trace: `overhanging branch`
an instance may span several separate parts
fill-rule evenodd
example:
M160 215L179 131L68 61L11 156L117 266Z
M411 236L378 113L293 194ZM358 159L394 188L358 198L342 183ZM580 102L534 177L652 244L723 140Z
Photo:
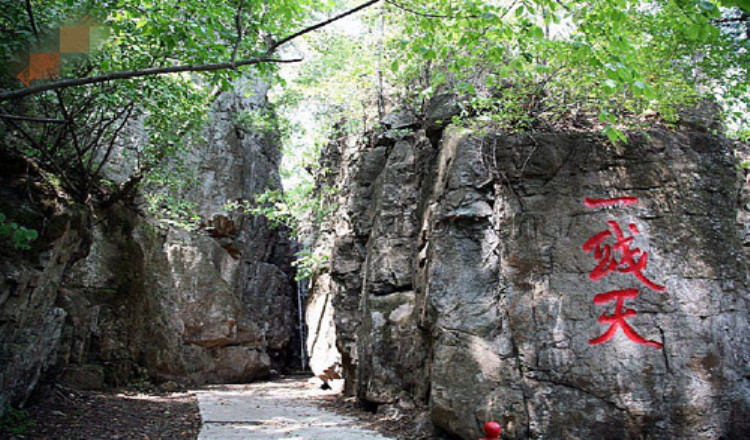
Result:
M0 119L15 120L19 121L34 122L42 123L63 124L67 122L66 120L59 119L43 118L31 117L16 115L4 114L0 114Z
M346 17L362 10L379 2L381 0L371 0L343 13L340 14L329 19L306 28L282 39L272 44L268 51L270 54L282 45L287 43L292 40L321 28Z
M721 25L739 23L746 23L750 22L750 14L743 13L743 14L737 17L724 18L711 20L711 23L714 24Z
M312 25L273 43L263 56L235 62L233 59L229 62L201 65L187 65L115 72L97 76L62 80L23 89L0 93L0 101L15 99L48 91L106 82L116 80L128 79L174 73L215 71L233 69L244 66L265 63L290 63L303 61L299 58L291 59L281 59L272 57L273 53L281 46L293 40L362 10L377 3L382 0L370 0L356 7L322 22Z
M202 65L189 65L166 67L151 68L147 69L115 72L104 75L74 79L68 79L32 87L30 87L0 94L0 101L19 98L30 95L37 94L47 91L79 86L106 82L114 80L129 79L147 76L152 76L172 73L193 72L202 72L224 70L249 65L264 63L291 63L303 61L300 59L254 58L241 61Z

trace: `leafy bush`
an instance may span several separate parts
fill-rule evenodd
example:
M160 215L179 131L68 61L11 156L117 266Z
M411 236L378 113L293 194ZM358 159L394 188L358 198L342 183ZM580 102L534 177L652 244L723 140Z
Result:
M310 278L318 269L329 261L329 256L318 252L312 252L308 250L304 250L296 253L296 259L293 264L297 269L297 273L295 279L297 281L301 281Z
M38 232L32 229L28 229L13 222L7 221L5 214L0 213L0 237L7 237L11 238L15 249L21 249L26 250L30 249L30 243L38 238Z
M171 194L157 193L152 193L145 196L147 210L160 226L165 227L174 227L189 230L197 229L200 219L196 211L195 203L180 198Z
M27 411L16 409L11 407L8 412L0 421L0 433L5 433L13 435L22 435L26 433L29 428L36 426L36 422L32 420L30 415Z

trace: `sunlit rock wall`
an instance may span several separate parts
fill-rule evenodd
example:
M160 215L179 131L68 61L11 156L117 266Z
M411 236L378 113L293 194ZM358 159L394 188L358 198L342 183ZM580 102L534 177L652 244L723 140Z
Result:
M0 416L9 405L23 405L41 380L82 388L118 386L150 380L157 382L171 380L189 385L228 382L247 382L286 368L296 368L299 351L297 313L289 239L285 230L271 228L265 219L247 214L242 210L225 211L226 202L250 200L265 189L279 189L279 144L272 126L252 124L253 115L267 111L264 83L248 80L237 83L234 92L221 94L216 100L202 142L195 143L176 170L195 181L182 196L194 203L203 223L198 231L167 227L132 206L118 204L105 208L74 206L30 170L35 169L21 160L2 156L1 212L22 224L42 232L30 251L21 252L0 248L0 386ZM128 167L124 144L106 173L120 183ZM148 142L148 133L135 121L125 141Z
M246 81L237 84L234 92L221 94L215 103L202 141L192 148L180 168L196 182L183 197L194 203L204 226L198 231L154 227L148 219L140 219L131 210L116 207L96 213L93 244L89 256L75 265L69 273L60 297L64 308L77 311L69 316L59 363L64 381L73 385L95 387L104 384L119 384L143 377L191 383L246 382L269 374L272 369L281 369L297 355L291 341L296 333L296 301L293 297L290 244L285 231L271 228L266 220L246 214L241 210L226 211L227 202L248 201L266 189L280 188L278 169L280 154L276 133L259 131L243 122L249 115L265 111L266 86L262 82Z
M750 388L747 262L738 220L738 182L735 159L727 142L702 132L651 132L632 136L627 146L612 147L595 133L541 133L515 136L450 128L432 145L417 127L401 130L392 130L346 148L337 168L350 177L338 186L340 207L330 231L331 263L313 291L313 298L329 296L334 322L352 322L353 331L336 327L338 335L357 344L328 341L329 346L345 347L355 366L347 378L361 399L388 407L422 406L437 427L466 439L478 438L480 425L491 418L500 421L508 438L742 438L750 429L747 424ZM616 203L596 201L629 196ZM350 306L336 308L337 301Z

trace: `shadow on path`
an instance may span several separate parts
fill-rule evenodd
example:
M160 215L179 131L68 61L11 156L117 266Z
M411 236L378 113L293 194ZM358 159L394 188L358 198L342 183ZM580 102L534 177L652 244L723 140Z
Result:
M389 440L375 431L364 428L361 421L322 409L314 402L316 398L337 394L336 390L325 391L305 378L287 378L281 380L243 385L225 385L209 387L196 391L203 424L198 440L239 439L309 439L342 440L355 438L360 439Z

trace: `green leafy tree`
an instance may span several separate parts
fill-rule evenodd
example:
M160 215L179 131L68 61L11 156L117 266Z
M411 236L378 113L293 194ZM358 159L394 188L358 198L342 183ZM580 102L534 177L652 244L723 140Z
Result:
M24 5L14 5L1 22L0 45L12 52L43 45L48 34L80 17L89 16L108 29L109 39L88 56L64 57L59 78L19 88L15 80L5 79L6 91L0 91L0 117L6 128L0 135L8 147L29 158L60 181L63 189L81 203L91 201L104 205L133 198L143 181L159 186L174 183L174 163L170 161L188 149L199 133L212 100L222 91L228 90L244 66L255 66L254 75L274 76L277 64L300 60L279 58L276 54L282 46L308 33L375 3L371 1L310 26L304 24L330 8L331 3L311 0L235 0L208 4L200 0L165 2L149 0L73 0L46 2L28 0ZM106 179L106 167L118 153L127 156L123 162L131 167L126 180L116 185ZM136 146L124 145L120 141L129 124L141 124L148 137Z
M643 115L654 115L663 123L676 123L680 110L710 98L722 104L724 119L737 135L747 134L750 7L747 0L671 0L659 2L639 0L374 0L357 3L350 0L231 0L227 2L131 0L28 0L9 3L0 20L0 44L6 57L0 97L0 116L4 129L0 134L6 146L27 157L56 180L75 200L105 205L134 198L144 181L158 188L173 185L181 178L174 161L196 140L213 99L250 65L254 74L278 79L280 66L302 59L293 53L307 52L308 62L288 84L280 101L289 107L314 101L313 112L331 136L342 132L341 119L350 129L366 131L390 104L409 105L420 111L435 93L458 92L464 99L466 113L509 130L534 130L585 119L616 143L625 140L624 127L652 121ZM109 38L91 54L65 57L59 78L21 87L11 74L20 61L9 56L43 48L49 35L86 14L108 29ZM107 167L118 154L126 156L127 179L116 183L107 180ZM324 138L287 143L286 150L312 158ZM325 30L329 25L362 10L368 11L348 32ZM142 126L148 137L136 147L121 139L133 123ZM177 203L174 190L170 197L154 198L154 207ZM264 122L251 115L237 115L254 124ZM309 167L311 160L305 159L293 166Z
M617 124L633 121L645 111L655 111L665 122L674 122L680 109L692 106L706 97L721 101L727 111L725 119L737 128L747 124L749 47L747 31L749 4L745 1L714 2L688 0L661 2L621 0L580 0L563 2L554 0L519 0L502 2L433 0L429 1L385 0L398 30L389 41L390 48L402 56L395 57L391 67L400 81L418 85L409 97L415 102L440 90L458 91L469 98L474 111L510 128L525 129L541 119L548 123L570 118L581 112L596 115L611 140L623 139Z

